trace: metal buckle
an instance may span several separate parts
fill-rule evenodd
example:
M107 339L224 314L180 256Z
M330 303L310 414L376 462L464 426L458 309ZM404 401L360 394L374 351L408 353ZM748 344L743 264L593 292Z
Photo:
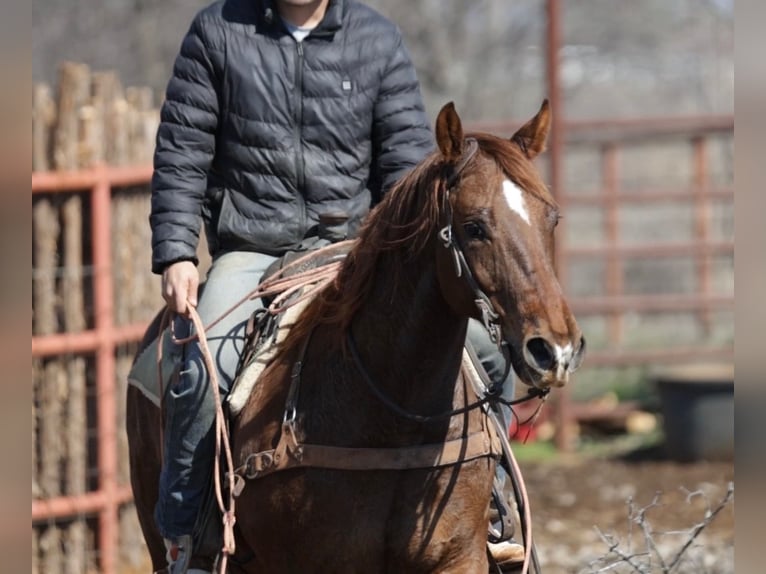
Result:
M439 231L439 236L445 248L449 248L453 246L452 237L452 227L450 223Z

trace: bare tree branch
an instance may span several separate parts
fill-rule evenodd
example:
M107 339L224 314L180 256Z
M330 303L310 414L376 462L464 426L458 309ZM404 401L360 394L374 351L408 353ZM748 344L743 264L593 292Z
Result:
M586 564L586 571L592 573L607 572L621 566L627 566L631 571L640 573L657 572L671 574L677 570L700 534L733 499L734 489L733 483L729 482L726 493L714 508L710 508L709 501L702 521L685 530L660 532L653 529L648 514L651 509L663 506L661 502L662 493L657 492L649 504L637 510L632 498L628 498L628 542L624 545L616 535L604 533L598 526L594 528L607 547L606 554ZM666 559L656 541L657 535L686 535L686 539L670 559ZM643 552L633 552L633 525L640 527L647 550ZM695 498L701 497L708 501L704 492L683 490L687 494L685 503L691 504ZM705 567L698 563L694 572L701 573ZM657 560L658 570L652 563Z
M672 572L680 562L681 558L697 537L715 518L720 511L728 505L733 498L734 492L734 487L733 482L730 482L725 495L716 508L711 511L708 507L703 521L692 528L689 538L679 551L671 562L667 572L668 574Z

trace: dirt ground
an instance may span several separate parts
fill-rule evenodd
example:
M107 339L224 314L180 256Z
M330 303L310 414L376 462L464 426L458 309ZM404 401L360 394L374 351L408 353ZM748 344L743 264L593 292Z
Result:
M530 498L533 534L544 574L591 574L597 572L622 573L664 573L658 553L668 566L690 536L690 529L705 521L705 512L716 508L725 495L729 482L733 481L734 470L732 462L710 462L682 464L662 460L656 456L642 456L633 461L623 458L597 459L575 455L556 457L554 461L540 462L520 461ZM683 574L732 574L734 570L734 520L733 503L728 503L696 538L675 573ZM646 510L645 522L650 528L656 549L646 556L646 539L640 526L634 522L632 538L628 536L629 520L628 500L632 499L635 509L632 516L652 502L660 492L659 505ZM632 559L633 567L615 553L610 554L596 527L606 535L616 536L620 542L619 550ZM142 551L143 564L138 567L121 569L122 574L150 571L146 554ZM687 502L688 492L702 492Z
M684 464L654 459L631 460L619 459L591 460L580 457L549 462L520 462L529 494L532 513L533 535L545 574L607 572L664 572L659 556L669 565L690 536L690 529L705 521L706 511L715 509L724 498L734 473L732 462L708 462ZM728 574L734 572L734 520L733 503L727 503L696 538L676 571L697 574ZM656 547L647 554L636 556L647 551L647 538L639 523L632 521L632 537L628 535L630 525L628 500L632 500L634 508L632 515L638 519L640 509L652 504L659 492L658 505L646 510L644 522ZM596 528L615 538L624 556L611 553ZM700 492L687 500L689 492ZM624 559L631 556L632 566ZM606 570L613 563L620 564Z

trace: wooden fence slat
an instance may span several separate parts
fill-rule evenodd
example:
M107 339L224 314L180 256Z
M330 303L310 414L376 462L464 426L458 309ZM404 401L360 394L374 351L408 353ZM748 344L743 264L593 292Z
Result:
M60 231L58 212L48 199L42 199L33 206L33 218L35 237L35 261L37 274L34 291L34 333L40 335L52 334L58 331L57 310L56 276L58 268L58 246ZM38 406L40 468L38 476L38 485L40 493L45 496L55 496L60 494L61 426L61 384L65 382L65 376L58 361L44 361L42 368L43 375L40 379L35 393L39 401ZM44 549L54 543L41 544ZM50 541L52 535L45 539Z
M82 129L81 125L80 108L89 103L90 93L90 71L87 65L70 62L65 62L60 66L57 105L57 116L53 155L55 169L76 169L82 165L81 160L87 157L87 150L82 149L80 134Z
M154 91L149 87L123 87L115 71L92 72L87 65L65 61L59 68L58 85L55 103L47 85L36 85L33 96L33 171L84 169L101 163L112 165L144 164L151 161L159 118L159 110L154 103Z
M124 138L121 138L119 124L120 123L115 115L115 109L117 102L123 100L123 89L119 78L115 72L95 72L92 77L92 103L101 117L102 140L101 144L103 149L102 158L105 163L112 165L120 165L121 148L124 144Z
M34 255L35 275L33 287L33 301L34 305L33 322L33 332L37 335L53 334L58 331L56 312L56 276L58 264L58 251L57 247L60 229L57 211L48 198L40 198L33 204Z
M49 159L50 151L50 142L52 128L56 117L55 107L50 89L47 85L39 84L34 87L33 104L33 164L32 169L35 171L44 171L50 169L50 163Z
M131 87L126 90L126 98L130 107L130 155L132 163L141 164L151 161L154 138L159 121L159 114L153 107L154 94L152 89L147 87Z
M86 493L88 449L86 403L86 359L82 357L72 357L67 360L68 382L66 408L66 475L67 495L76 495ZM86 328L85 305L83 285L83 204L81 195L74 195L66 199L62 209L63 231L63 250L64 270L62 294L64 313L64 327L67 332L80 332ZM65 529L66 551L65 574L78 574L86 571L86 549L87 527L84 517L78 517Z
M114 319L116 325L125 325L129 323L131 314L130 301L134 289L133 280L133 272L134 258L132 250L133 236L131 228L131 220L135 217L126 205L128 198L125 193L115 193L111 204L112 224L112 233L121 240L112 243L111 253L113 264L113 289L115 301L114 308Z
M34 368L34 392L37 407L35 415L37 432L35 448L39 453L39 464L35 466L36 482L35 489L39 496L51 497L59 494L60 478L59 468L60 456L60 404L57 391L62 371L57 361L41 361ZM60 231L58 212L48 198L41 198L33 206L34 254L36 274L33 291L34 310L33 319L33 332L39 336L58 332L56 278L58 266L58 246ZM52 525L40 534L38 544L40 570L45 573L57 573L61 561L60 534Z
M113 150L112 161L114 165L127 165L130 163L129 114L129 103L124 99L120 98L112 102L110 111L111 123L110 128L111 132L110 136L114 145Z
M42 384L40 451L41 466L40 477L40 486L45 497L54 497L62 494L62 482L61 469L65 459L65 452L62 444L63 407L66 397L67 374L59 358L46 362ZM43 570L46 574L50 572L58 572L63 563L61 531L52 524L47 530L41 542L43 553Z
M38 529L33 529L32 536L32 551L31 570L31 574L41 574L40 567L40 534Z
M41 533L39 543L41 556L40 563L40 570L42 574L62 574L63 559L60 541L60 532L52 524Z
M62 208L63 229L64 267L62 297L63 301L65 330L69 332L78 332L86 329L85 304L83 286L83 270L84 266L83 255L83 203L81 195L75 194L66 199Z

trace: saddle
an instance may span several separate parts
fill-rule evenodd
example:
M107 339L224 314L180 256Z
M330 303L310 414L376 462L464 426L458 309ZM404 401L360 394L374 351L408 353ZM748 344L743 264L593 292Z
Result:
M237 375L223 405L229 419L240 413L262 372L276 354L278 346L295 323L317 289L326 282L328 274L320 273L301 281L289 282L291 278L336 264L344 258L351 249L352 242L335 243L316 251L292 251L274 262L266 271L260 282L259 288L269 294L262 296L264 307L252 314L248 321L245 337L245 345L237 370ZM194 532L194 546L201 555L215 556L220 549L222 534L221 514L218 506L212 477L200 510Z
M237 369L237 375L225 403L231 417L240 413L259 377L277 353L278 348L313 297L315 291L323 286L334 274L332 268L345 258L353 245L352 240L325 247L317 251L306 252L290 252L273 263L265 272L260 285L268 294L262 297L264 307L253 313L248 321L245 334L245 344Z

